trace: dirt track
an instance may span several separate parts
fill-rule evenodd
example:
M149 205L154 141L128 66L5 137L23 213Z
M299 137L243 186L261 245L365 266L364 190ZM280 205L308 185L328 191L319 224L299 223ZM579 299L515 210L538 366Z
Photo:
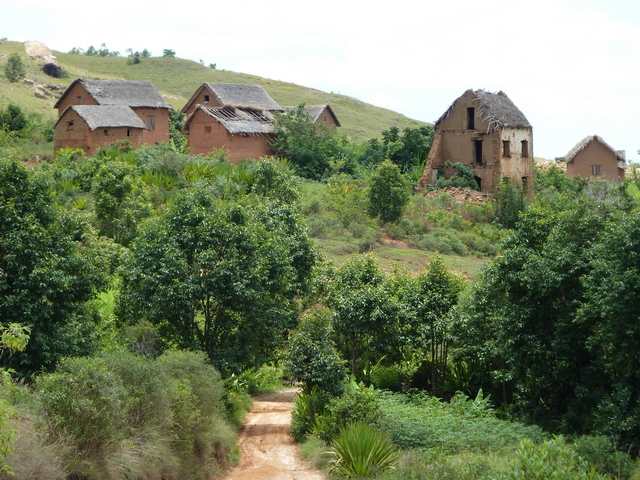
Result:
M300 457L296 442L287 434L291 421L291 412L296 391L292 389L272 394L263 395L255 398L252 410L247 416L238 440L241 451L241 462L226 475L223 480L325 480L323 474L311 468L308 463Z

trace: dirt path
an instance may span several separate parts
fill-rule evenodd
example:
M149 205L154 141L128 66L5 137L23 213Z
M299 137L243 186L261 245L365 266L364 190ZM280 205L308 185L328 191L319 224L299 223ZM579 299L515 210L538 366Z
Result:
M272 394L267 394L255 398L252 410L247 416L238 440L241 451L241 459L239 464L230 471L224 480L325 480L323 474L311 468L308 463L300 457L296 442L287 434L291 421L291 412L296 392L295 388Z

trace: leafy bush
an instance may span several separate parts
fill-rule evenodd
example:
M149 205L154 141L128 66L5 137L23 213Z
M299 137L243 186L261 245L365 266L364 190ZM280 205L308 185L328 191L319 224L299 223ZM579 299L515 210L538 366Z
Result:
M306 436L312 432L317 416L322 415L326 410L327 405L333 396L329 393L323 391L316 386L308 393L302 392L295 398L292 414L292 422L289 434L298 441L302 441Z
M512 446L524 438L543 439L543 434L541 429L498 419L488 404L488 400L480 396L472 401L462 394L457 394L450 403L446 403L437 398L422 394L406 395L381 392L378 401L380 408L384 415L380 422L383 429L391 435L395 443L405 449L439 449L450 453L498 451L506 447Z
M366 478L377 476L380 472L392 468L398 459L397 454L391 442L382 434L378 432L371 426L363 422L357 422L340 430L339 434L333 443L332 451L333 457L333 469L350 478Z
M401 387L399 378L399 367L395 365L390 366L376 365L371 368L371 382L375 388L394 391L398 391Z
M609 477L599 474L577 455L576 450L559 436L550 440L546 440L539 445L528 439L523 440L516 452L516 459L513 466L497 477L500 480L603 480Z
M629 479L634 473L635 464L628 454L616 450L610 439L604 436L598 436L587 435L577 437L573 443L577 454L595 468L599 473L606 474L618 479Z

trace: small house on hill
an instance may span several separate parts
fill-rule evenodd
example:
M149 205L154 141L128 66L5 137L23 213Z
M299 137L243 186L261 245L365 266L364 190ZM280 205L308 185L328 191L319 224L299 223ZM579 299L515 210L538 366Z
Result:
M59 117L72 105L117 106L130 108L140 119L146 128L142 131L142 144L155 144L161 142L169 143L169 110L174 108L166 102L153 83L146 81L100 80L76 79L59 98L54 107L58 109Z
M329 104L322 104L318 105L304 105L304 112L309 115L314 123L322 123L334 130L341 125L335 113ZM287 106L283 108L287 111L296 109L299 107Z
M281 112L285 110L274 101L262 86L258 85L223 83L203 83L196 91L180 111L188 116L193 113L198 105L209 107L242 106L266 110L272 112Z
M194 111L186 119L183 126L183 132L188 136L188 147L193 148L192 153L206 155L217 149L224 149L228 151L229 161L236 164L245 158L258 159L272 154L267 142L273 135L273 115L267 109L239 106L214 107L197 105Z
M618 183L623 179L625 174L626 160L624 151L618 151L609 145L600 137L596 135L592 135L585 138L575 145L565 157L567 175L571 177L579 175L585 178L595 176L604 178L608 181Z
M524 189L531 193L533 174L532 127L524 115L504 92L493 93L482 90L469 89L452 103L435 124L435 136L423 175L419 183L419 189L436 183L439 170L449 179L455 172L454 168L445 166L446 161L453 163L459 162L472 169L481 191L491 193L498 184L501 178L507 176L522 183Z
M130 141L134 147L142 146L146 126L133 110L127 106L73 105L69 105L61 115L54 126L55 136L54 150L57 151L62 148L81 148L90 156L94 155L98 148L108 146L115 141L125 139Z

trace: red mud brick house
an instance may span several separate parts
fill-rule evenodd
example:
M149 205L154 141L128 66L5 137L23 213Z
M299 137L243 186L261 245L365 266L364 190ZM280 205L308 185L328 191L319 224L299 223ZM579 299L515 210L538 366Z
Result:
M67 89L58 100L54 106L61 116L70 105L112 106L129 107L140 119L146 128L142 131L142 143L151 145L161 142L169 143L169 110L174 108L166 102L153 83L146 81L96 80L76 79ZM116 138L113 140L127 139L123 138Z
M220 83L205 83L200 86L180 111L188 116L193 113L198 105L209 107L242 106L266 110L270 112L281 112L285 110L273 100L263 87L259 85Z
M618 183L624 178L626 162L624 151L617 151L609 145L600 137L596 135L592 135L587 137L578 143L565 157L567 175L571 177L579 175L585 178L592 177L601 177L606 180L611 182Z
M322 123L334 130L341 125L333 110L329 104L322 104L318 105L303 105L304 110L311 118L314 123ZM286 111L294 110L299 107L288 106L284 107Z
M445 162L459 162L472 169L482 192L491 193L498 184L501 178L507 176L522 183L525 189L532 195L533 170L532 127L524 115L504 92L493 93L482 90L469 89L455 101L435 123L435 136L423 175L419 183L419 189L436 183L439 169L443 172L446 178L450 178L456 171L451 167L445 167Z
M267 142L273 136L273 116L268 110L257 108L241 106L235 106L213 107L201 105L197 105L194 110L184 122L183 131L187 135L189 147L193 148L191 153L206 155L217 149L227 150L230 162L236 164L245 158L258 159L272 154Z
M129 140L134 147L142 146L146 127L142 120L134 112L131 108L124 106L74 105L69 105L60 116L54 127L55 135L54 151L64 148L79 148L84 150L89 156L93 156L99 147L105 147L117 140Z

